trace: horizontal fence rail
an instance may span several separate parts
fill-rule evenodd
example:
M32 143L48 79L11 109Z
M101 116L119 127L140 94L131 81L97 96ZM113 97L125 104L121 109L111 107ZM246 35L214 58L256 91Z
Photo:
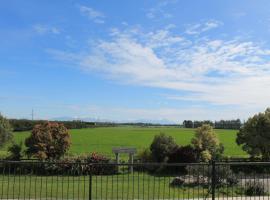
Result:
M0 199L85 199L89 200L104 199L175 199L233 199L240 200L245 199L270 200L269 192L270 188L269 178L270 172L270 162L222 162L200 163L182 163L172 164L150 163L123 164L107 163L77 163L22 161L18 162L14 161L0 161Z

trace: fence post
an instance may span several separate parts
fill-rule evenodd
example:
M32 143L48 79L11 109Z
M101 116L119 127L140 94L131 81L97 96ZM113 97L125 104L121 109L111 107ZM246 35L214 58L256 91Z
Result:
M216 181L216 167L215 160L213 160L211 161L212 171L212 175L211 173L212 177L211 175L212 179L211 182L212 200L215 200L215 195Z
M92 164L90 168L89 181L89 200L92 200Z

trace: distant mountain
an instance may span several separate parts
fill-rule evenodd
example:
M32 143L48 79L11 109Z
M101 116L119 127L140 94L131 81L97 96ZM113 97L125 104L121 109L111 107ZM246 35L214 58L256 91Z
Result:
M145 123L156 124L160 124L164 125L169 124L176 124L176 123L171 121L167 119L150 120L146 119L139 119L141 120L136 120L131 122L138 123Z
M105 119L93 118L85 118L69 117L64 117L66 116L62 117L52 118L49 120L60 121L70 121L79 120L87 122L113 122L110 120Z

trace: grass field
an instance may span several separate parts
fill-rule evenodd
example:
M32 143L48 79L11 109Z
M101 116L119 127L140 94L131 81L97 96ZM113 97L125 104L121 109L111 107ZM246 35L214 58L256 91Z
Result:
M171 187L170 184L174 177L160 177L152 176L146 173L136 173L132 174L115 175L101 176L92 176L92 199L181 199L189 199L199 197L210 197L207 188L200 186L191 186ZM23 176L25 175L17 176L10 175L8 176L0 176L0 198L3 199L88 199L89 195L89 183L90 181L89 176L37 176L31 175ZM216 196L224 197L229 196L237 196L241 195L241 188L237 187L225 187L221 188L216 191Z
M139 150L148 147L152 141L155 135L161 132L171 136L175 139L178 144L183 145L190 144L191 139L194 134L194 129L189 129L174 127L144 127L124 126L122 127L107 127L84 129L76 129L70 130L71 135L72 139L72 144L69 153L74 154L81 154L93 152L98 152L103 153L107 155L112 155L112 147L135 147ZM238 157L242 157L246 156L246 153L242 151L241 147L238 146L235 141L237 131L233 130L215 130L220 140L225 146L225 155L229 156ZM14 132L14 138L17 143L21 141L24 142L24 139L29 136L30 132ZM5 154L7 148L0 150L0 154Z

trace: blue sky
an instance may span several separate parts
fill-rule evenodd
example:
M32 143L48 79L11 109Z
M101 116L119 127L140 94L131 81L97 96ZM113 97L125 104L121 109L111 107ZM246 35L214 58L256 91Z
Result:
M266 0L255 1L251 0L228 0L184 1L180 0L148 1L105 0L91 1L60 0L56 1L22 1L11 0L0 2L0 110L5 116L14 118L30 118L32 107L35 112L35 118L48 119L60 117L93 118L118 121L155 120L168 120L172 122L180 122L185 119L199 120L204 119L226 119L237 118L244 119L257 112L264 111L270 102L270 1Z

